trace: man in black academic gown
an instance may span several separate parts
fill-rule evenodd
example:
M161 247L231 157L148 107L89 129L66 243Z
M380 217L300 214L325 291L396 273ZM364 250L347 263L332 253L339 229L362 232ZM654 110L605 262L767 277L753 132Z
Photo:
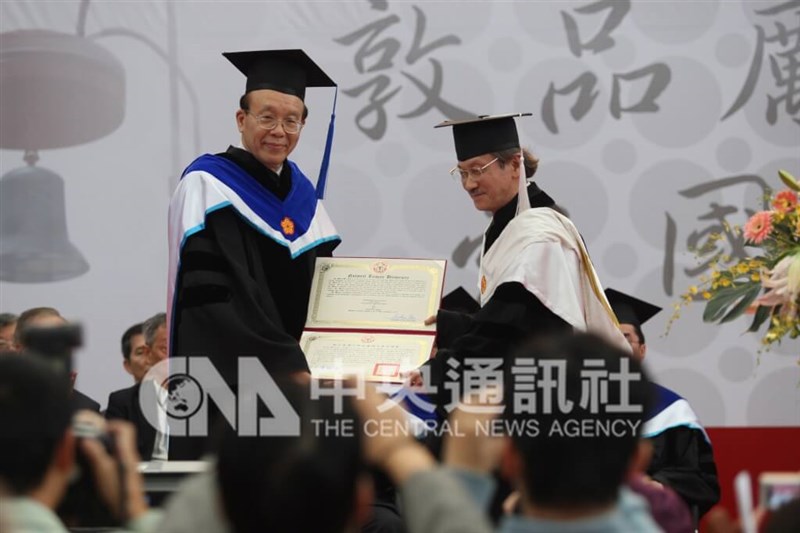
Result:
M646 474L654 481L669 487L679 494L692 510L696 521L720 500L720 491L711 442L698 418L687 401L666 387L653 383L653 412L647 416L642 435L653 442L653 458ZM661 308L613 289L607 289L606 294L619 320L620 328L631 346L634 357L641 361L646 355L645 337L641 328L644 323L659 312Z
M492 220L484 235L479 282L480 310L470 315L440 310L436 318L438 353L429 363L431 384L437 388L439 409L454 404L453 391L462 391L463 372L470 368L469 359L505 358L519 343L532 335L575 330L596 332L627 351L627 344L618 329L579 234L572 222L557 211L554 201L533 182L528 182L537 169L538 160L520 145L515 119L526 114L512 114L457 121L445 121L436 127L452 126L458 164L451 171L471 198L476 209L492 214Z
M170 270L169 305L170 357L208 357L232 390L237 388L238 358L255 356L272 376L308 375L309 368L298 342L304 327L314 264L317 256L329 256L340 240L321 202L330 145L330 133L317 188L288 157L298 143L308 112L304 102L306 87L331 87L336 85L302 50L223 53L247 78L246 89L234 118L241 136L240 146L231 146L223 153L198 157L185 171L171 201L169 219ZM170 439L170 458L196 458L202 450L185 451L176 439Z

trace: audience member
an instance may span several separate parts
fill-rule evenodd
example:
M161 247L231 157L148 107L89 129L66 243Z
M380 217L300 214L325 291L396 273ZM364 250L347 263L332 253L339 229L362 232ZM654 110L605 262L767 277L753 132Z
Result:
M625 487L624 481L629 474L643 468L649 459L646 446L641 445L639 435L645 412L649 405L649 382L639 363L627 356L626 352L591 334L578 334L562 338L541 338L516 353L515 364L538 364L539 379L549 383L538 387L527 400L515 395L514 387L508 387L505 414L498 420L508 433L501 454L502 471L512 479L521 496L521 514L504 517L498 527L501 532L568 531L572 532L605 531L661 531L651 517L646 501ZM431 470L414 475L402 488L409 531L446 531L481 532L490 530L473 513L471 506L488 503L493 483L488 473L492 466L492 438L475 434L469 424L463 424L445 441L444 460L453 470ZM490 417L464 408L456 412L452 423ZM471 501L452 489L454 476L472 496ZM598 401L602 390L606 393L603 402ZM594 380L594 391L586 388Z
M168 503L164 521L158 528L165 533L190 532L194 533L234 531L238 533L312 531L316 533L356 531L369 519L369 507L372 500L372 488L362 455L363 441L359 420L348 397L337 408L331 396L312 401L308 384L289 382L280 384L285 396L298 418L296 431L289 435L250 437L239 436L229 426L221 431L218 456L213 471L188 481L179 495ZM342 431L323 429L337 427Z
M93 439L76 440L71 426L72 410L66 399L71 392L67 377L59 375L50 367L36 358L12 355L0 358L0 426L4 429L0 444L0 495L4 498L0 510L0 522L11 532L67 532L54 511L64 497L75 469L76 451L86 456L98 493L113 515L136 531L152 531L157 515L149 513L143 495L143 481L137 470L138 457L133 446L133 429L124 422L109 423L106 429L115 441L115 457L111 457L100 443Z
M14 338L18 317L11 313L0 313L0 351L4 352L13 350L15 346L14 343Z
M134 383L139 383L150 368L147 346L144 338L143 331L143 324L139 323L132 326L126 330L122 337L121 344L123 359L123 369L134 378Z
M653 383L653 410L648 414L643 431L644 436L652 441L654 448L653 458L646 474L657 484L665 485L676 491L692 510L695 522L720 500L720 491L711 442L700 421L688 401L666 387ZM647 347L642 325L659 312L662 308L612 289L607 289L606 294L618 318L620 328L631 346L633 357L641 361L646 357Z
M19 316L14 339L16 351L24 351L28 349L24 341L24 332L30 329L37 328L46 328L64 326L68 324L67 320L55 309L50 307L37 307L26 310ZM72 390L71 399L72 404L75 411L83 409L100 412L100 404L93 399L82 393L73 387L77 378L77 372L73 370L70 374L70 379L73 386Z
M166 359L168 355L168 339L165 313L158 313L145 321L142 326L142 330L148 359L150 366Z
M148 349L143 336L143 324L137 324L127 329L122 337L121 343L124 360L123 366L133 377L136 383L132 386L112 392L109 396L105 417L110 420L115 419L121 419L132 423L136 429L136 441L138 452L144 461L152 458L156 437L156 430L147 420L143 414L140 402L140 393L142 385L142 380L150 366L148 354ZM145 384L146 387L153 388L151 384Z

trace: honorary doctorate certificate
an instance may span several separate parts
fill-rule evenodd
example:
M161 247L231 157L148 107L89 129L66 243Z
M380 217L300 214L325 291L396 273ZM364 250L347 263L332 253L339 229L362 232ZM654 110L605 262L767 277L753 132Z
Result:
M358 258L317 258L306 327L300 342L314 377L340 377L344 374L362 374L367 380L401 382L403 372L416 368L430 356L435 334L435 325L425 326L424 319L437 313L441 300L446 262L441 260Z

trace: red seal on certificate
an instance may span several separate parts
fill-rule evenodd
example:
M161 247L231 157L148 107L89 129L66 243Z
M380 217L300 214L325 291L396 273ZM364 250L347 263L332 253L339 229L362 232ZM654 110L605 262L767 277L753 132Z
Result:
M482 276L480 282L480 288L481 294L484 294L486 290L487 283L486 278L485 276Z
M373 375L379 377L395 377L399 376L400 370L400 365L393 363L378 363L374 365Z
M371 335L365 335L361 337L361 342L367 344L373 343L375 341L375 337Z
M373 263L371 267L373 272L376 274L381 274L385 273L388 269L388 264L382 261L378 261L374 263Z
M280 223L284 235L293 235L295 232L295 225L293 221L288 217L284 217Z

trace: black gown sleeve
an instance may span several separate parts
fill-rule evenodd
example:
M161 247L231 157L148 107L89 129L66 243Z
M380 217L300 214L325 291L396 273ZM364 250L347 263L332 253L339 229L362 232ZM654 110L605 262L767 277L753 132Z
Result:
M489 301L473 315L466 332L453 341L450 349L440 349L435 357L429 361L431 381L437 388L437 404L441 406L449 401L443 387L446 376L448 358L454 358L463 368L465 359L496 357L506 359L514 348L533 335L560 332L568 332L573 329L570 325L551 311L535 296L517 282L509 282L499 286Z
M700 430L682 426L669 429L651 439L654 446L654 452L648 475L655 480L675 490L689 506L697 508L699 518L720 500L720 491L716 468L711 447Z
M258 239L266 239L250 228L242 228L246 223L229 207L208 214L205 229L189 237L183 246L176 292L177 298L173 321L172 356L208 356L229 384L237 382L237 359L241 356L256 356L272 375L309 370L305 357L296 339L287 332L267 281L263 263L268 262L259 252Z
M441 309L437 312L436 333L436 344L439 349L448 349L456 339L466 334L469 330L473 323L473 317L471 314Z

